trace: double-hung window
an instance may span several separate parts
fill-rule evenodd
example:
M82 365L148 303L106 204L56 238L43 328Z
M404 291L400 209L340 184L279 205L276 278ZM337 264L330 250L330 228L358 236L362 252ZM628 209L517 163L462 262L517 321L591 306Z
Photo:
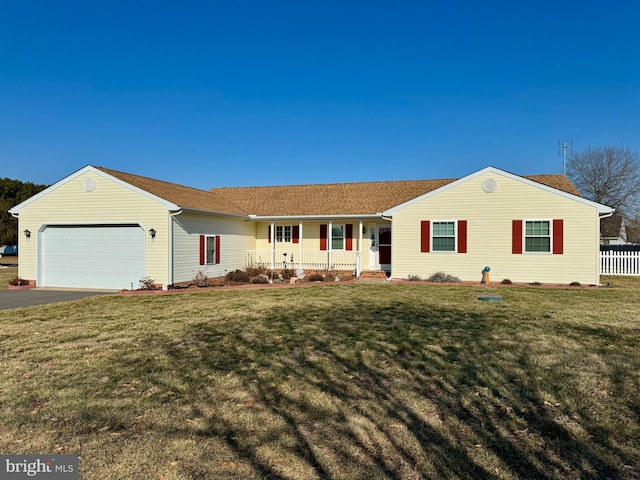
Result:
M434 221L432 224L432 251L437 252L455 252L456 248L455 221Z
M216 264L216 236L206 236L206 264Z
M290 243L292 240L292 226L288 225L284 226L280 225L275 227L276 229L276 243Z
M199 265L212 265L220 263L220 236L208 235L199 235Z
M551 229L549 220L527 220L525 223L525 252L532 253L550 253L552 241L551 238Z
M345 246L344 247L345 239L345 230L344 225L332 225L331 236L331 250L344 250Z
M434 252L450 252L463 254L467 252L467 220L441 220L437 221L421 220L420 225L420 251L425 253Z

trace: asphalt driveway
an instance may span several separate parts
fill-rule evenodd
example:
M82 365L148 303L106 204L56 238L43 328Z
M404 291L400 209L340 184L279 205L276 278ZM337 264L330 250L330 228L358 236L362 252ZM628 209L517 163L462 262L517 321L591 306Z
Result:
M71 301L80 299L91 296L104 295L112 295L118 293L114 291L65 290L54 289L38 289L18 290L0 290L0 310L10 309L51 303Z

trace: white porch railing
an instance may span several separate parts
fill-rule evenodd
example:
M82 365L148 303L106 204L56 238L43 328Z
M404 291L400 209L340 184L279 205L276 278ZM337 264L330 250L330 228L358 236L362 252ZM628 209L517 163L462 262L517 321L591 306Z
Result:
M632 276L640 276L640 252L636 251L600 251L600 274L605 275Z
M304 270L354 270L358 276L361 269L361 256L360 252L354 251L325 251L303 250L301 258L299 250L284 251L260 250L246 250L245 267L251 267L274 268L274 269L285 268L294 270L301 268Z

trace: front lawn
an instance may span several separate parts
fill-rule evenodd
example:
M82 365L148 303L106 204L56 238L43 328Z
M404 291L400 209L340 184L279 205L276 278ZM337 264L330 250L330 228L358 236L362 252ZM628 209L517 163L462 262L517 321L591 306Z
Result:
M6 290L10 281L15 278L18 274L18 267L4 267L0 269L0 290Z
M563 289L422 285L322 285L299 288L191 292L169 295L92 297L78 302L0 311L0 363L3 378L0 390L0 453L78 453L81 479L310 479L417 478L524 479L640 479L640 279L610 278L611 289ZM503 302L480 302L478 295L501 295Z

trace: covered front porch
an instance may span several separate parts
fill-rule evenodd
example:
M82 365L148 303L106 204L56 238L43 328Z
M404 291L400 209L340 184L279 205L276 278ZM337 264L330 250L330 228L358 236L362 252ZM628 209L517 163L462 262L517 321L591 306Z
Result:
M391 224L378 217L362 218L350 218L310 219L294 223L287 219L279 219L268 222L256 222L256 249L245 251L245 267L313 271L321 270L352 271L359 277L363 271L380 270L390 272Z

